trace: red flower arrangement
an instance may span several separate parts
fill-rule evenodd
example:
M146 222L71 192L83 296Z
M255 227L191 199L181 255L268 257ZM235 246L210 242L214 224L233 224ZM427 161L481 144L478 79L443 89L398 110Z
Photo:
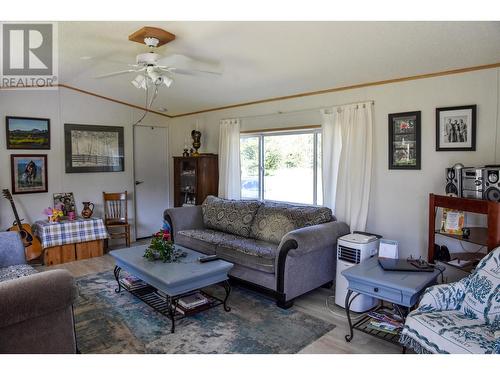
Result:
M151 261L157 260L161 260L164 262L176 262L179 258L187 256L185 252L175 249L173 242L171 240L171 235L168 229L164 229L154 234L153 235L150 246L146 250L144 254L145 258Z

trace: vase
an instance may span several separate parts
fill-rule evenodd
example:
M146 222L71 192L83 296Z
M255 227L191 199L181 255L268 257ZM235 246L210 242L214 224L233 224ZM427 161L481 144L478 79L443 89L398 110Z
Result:
M94 205L92 202L82 202L83 206L84 206L82 211L81 214L82 217L87 219L91 217L93 213Z
M201 132L197 130L192 130L191 134L193 141L193 148L195 149L191 156L194 156L195 157L200 155L198 151L198 150L201 146Z

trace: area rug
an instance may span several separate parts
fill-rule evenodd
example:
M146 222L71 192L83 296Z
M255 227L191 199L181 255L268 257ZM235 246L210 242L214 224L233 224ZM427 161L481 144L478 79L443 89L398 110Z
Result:
M175 334L170 333L170 321L165 317L126 291L116 294L114 290L116 286L112 271L85 276L77 279L79 294L74 308L78 348L83 353L255 353L295 353L334 328L334 325L298 311L293 308L286 310L278 308L272 300L255 292L239 287L233 287L229 301L231 312L224 312L222 305L176 322ZM214 287L211 292L220 297L224 295L223 288Z

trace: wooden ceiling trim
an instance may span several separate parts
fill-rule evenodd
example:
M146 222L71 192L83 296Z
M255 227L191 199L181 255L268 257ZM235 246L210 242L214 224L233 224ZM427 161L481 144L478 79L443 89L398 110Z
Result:
M148 112L161 116L169 118L176 118L229 109L290 99L318 95L367 87L383 85L408 81L458 74L496 68L500 68L500 62L489 64L430 73L391 79L371 82L326 89L284 96L270 98L211 108L197 111L173 115L151 110ZM57 86L89 95L105 100L124 105L141 110L146 110L145 107L123 101L65 84L58 84ZM7 90L10 88L0 88L0 90Z
M64 88L92 96L105 100L120 104L131 107L137 109L146 111L147 109L145 107L136 105L134 104L119 100L106 96L89 91L77 88L69 85L63 84L57 84L58 87ZM171 116L164 113L152 110L148 110L148 112L164 117L171 118Z
M172 115L169 117L175 118L199 114L216 111L229 109L284 100L293 99L302 97L318 95L361 88L388 84L416 80L429 78L464 73L500 67L500 62L497 63L463 68L462 68L430 73L392 79L370 82L333 88L290 95L270 98L224 106L211 108L197 111Z

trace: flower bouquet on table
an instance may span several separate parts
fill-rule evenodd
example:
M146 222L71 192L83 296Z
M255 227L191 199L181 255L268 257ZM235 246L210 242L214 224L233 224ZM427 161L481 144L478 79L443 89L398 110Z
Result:
M51 223L59 222L63 216L62 205L57 204L54 208L49 207L43 210L43 213L48 217L48 221Z
M153 236L150 245L145 251L143 256L147 259L151 261L160 260L166 263L170 263L179 261L179 259L184 257L188 254L185 252L180 250L176 250L174 245L171 239L171 235L168 229L164 229L152 235Z

